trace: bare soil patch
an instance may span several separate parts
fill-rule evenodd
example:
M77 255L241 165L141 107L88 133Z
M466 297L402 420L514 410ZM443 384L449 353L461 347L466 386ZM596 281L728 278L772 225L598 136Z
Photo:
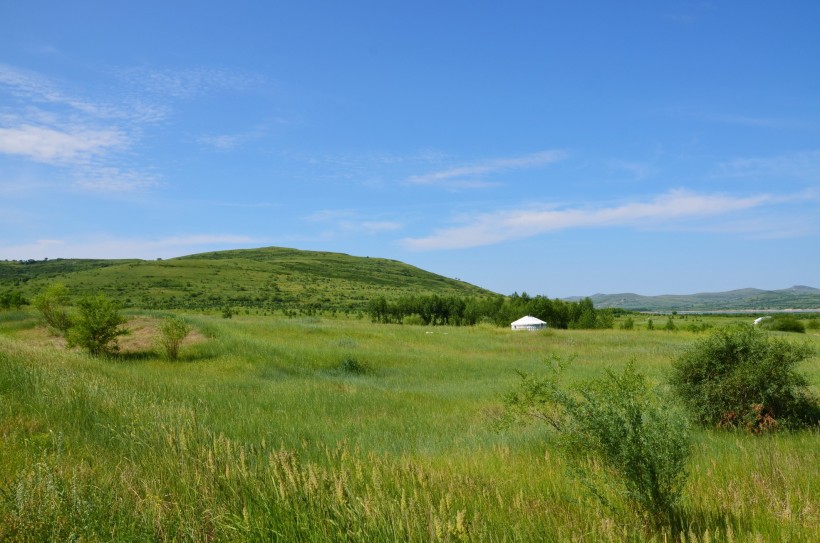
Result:
M143 316L130 317L125 326L130 332L126 335L119 337L120 353L141 353L158 350L156 341L160 334L159 329L163 319ZM66 338L53 334L44 326L39 326L32 329L19 332L18 337L24 338L28 343L39 346L52 346L56 348L66 348ZM182 346L191 345L206 341L206 338L199 330L193 329L183 342Z

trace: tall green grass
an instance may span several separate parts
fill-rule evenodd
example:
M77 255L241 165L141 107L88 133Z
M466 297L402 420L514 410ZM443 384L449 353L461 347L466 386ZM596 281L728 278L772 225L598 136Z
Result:
M699 432L691 476L684 493L684 521L665 530L653 531L620 495L608 496L614 507L602 507L571 475L543 427L533 426L498 434L489 422L500 405L500 394L516 386L518 370L538 372L548 353L577 356L570 378L585 379L635 358L642 371L661 384L672 356L697 336L683 332L575 331L516 333L489 327L435 329L415 326L375 326L359 320L235 318L230 321L193 315L190 320L209 340L182 349L180 362L170 362L148 352L109 362L54 348L31 346L12 329L0 337L0 541L820 541L820 472L820 434L815 431L759 437L736 433ZM344 362L352 358L368 368L364 373L345 371ZM816 388L820 380L816 358L805 368Z

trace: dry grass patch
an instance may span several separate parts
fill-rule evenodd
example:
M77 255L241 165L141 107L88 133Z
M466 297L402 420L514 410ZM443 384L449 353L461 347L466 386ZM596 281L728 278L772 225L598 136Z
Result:
M144 353L156 350L156 340L160 334L159 329L164 319L142 315L129 317L125 327L129 330L128 334L119 338L120 353L125 354ZM42 347L51 347L61 349L66 349L66 338L55 334L47 326L38 326L33 328L18 332L14 335L31 345ZM204 342L207 338L199 330L193 329L181 344L183 347Z

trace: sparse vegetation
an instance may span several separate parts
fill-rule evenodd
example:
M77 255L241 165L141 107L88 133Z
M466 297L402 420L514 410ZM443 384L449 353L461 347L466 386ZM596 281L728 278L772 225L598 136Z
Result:
M693 428L694 447L688 465L689 478L676 507L679 522L647 532L645 517L616 486L602 487L608 506L589 494L584 482L599 481L611 472L601 460L586 463L587 480L568 469L573 464L547 437L542 425L516 426L501 434L491 430L486 418L500 409L499 395L519 384L512 367L531 374L542 371L545 353L576 360L563 374L567 391L584 382L606 380L605 366L618 378L633 358L648 387L659 388L673 356L682 353L696 338L685 329L673 334L613 330L579 331L554 329L548 334L520 334L490 326L431 329L393 325L373 326L367 319L251 316L224 320L217 314L184 316L207 340L190 345L190 365L165 362L143 341L140 352L128 351L132 335L121 339L123 365L53 347L53 339L24 312L3 312L0 323L0 541L394 541L656 541L820 541L820 474L805 468L820 463L820 434L815 431L783 433L766 438ZM338 371L347 356L379 370L361 377ZM131 314L147 333L162 315L148 311ZM820 366L808 364L811 385L820 384ZM730 318L703 317L717 329L734 320ZM803 340L820 344L818 335L806 335Z
M575 470L593 494L607 504L613 491L623 493L632 504L649 514L654 524L669 524L673 521L687 475L687 464L690 453L690 438L685 416L653 391L644 375L636 371L633 363L628 363L620 374L608 369L603 377L582 383L569 393L562 388L558 380L568 361L555 357L552 362L554 372L544 378L522 373L520 387L505 397L507 420L534 419L545 422L555 431L565 453L574 463ZM596 461L603 463L604 470L593 469L588 466Z

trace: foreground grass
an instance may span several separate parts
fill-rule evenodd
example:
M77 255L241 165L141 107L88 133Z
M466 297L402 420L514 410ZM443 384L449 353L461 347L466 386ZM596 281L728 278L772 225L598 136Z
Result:
M168 363L147 352L128 353L118 362L97 360L33 340L32 320L22 312L0 322L0 540L27 541L213 541L707 541L820 541L820 434L816 431L760 437L699 431L680 523L654 531L617 495L609 496L613 508L605 508L572 477L540 427L499 434L491 430L490 418L500 405L499 395L516 385L516 370L538 371L548 353L577 357L570 378L585 379L635 358L640 369L660 384L672 356L697 337L686 333L607 331L552 331L522 334L494 328L435 328L377 325L355 320L237 318L230 321L200 317L191 319L206 340L184 348L181 362ZM804 368L813 384L820 383L820 369L815 358ZM815 335L799 339L820 343Z

